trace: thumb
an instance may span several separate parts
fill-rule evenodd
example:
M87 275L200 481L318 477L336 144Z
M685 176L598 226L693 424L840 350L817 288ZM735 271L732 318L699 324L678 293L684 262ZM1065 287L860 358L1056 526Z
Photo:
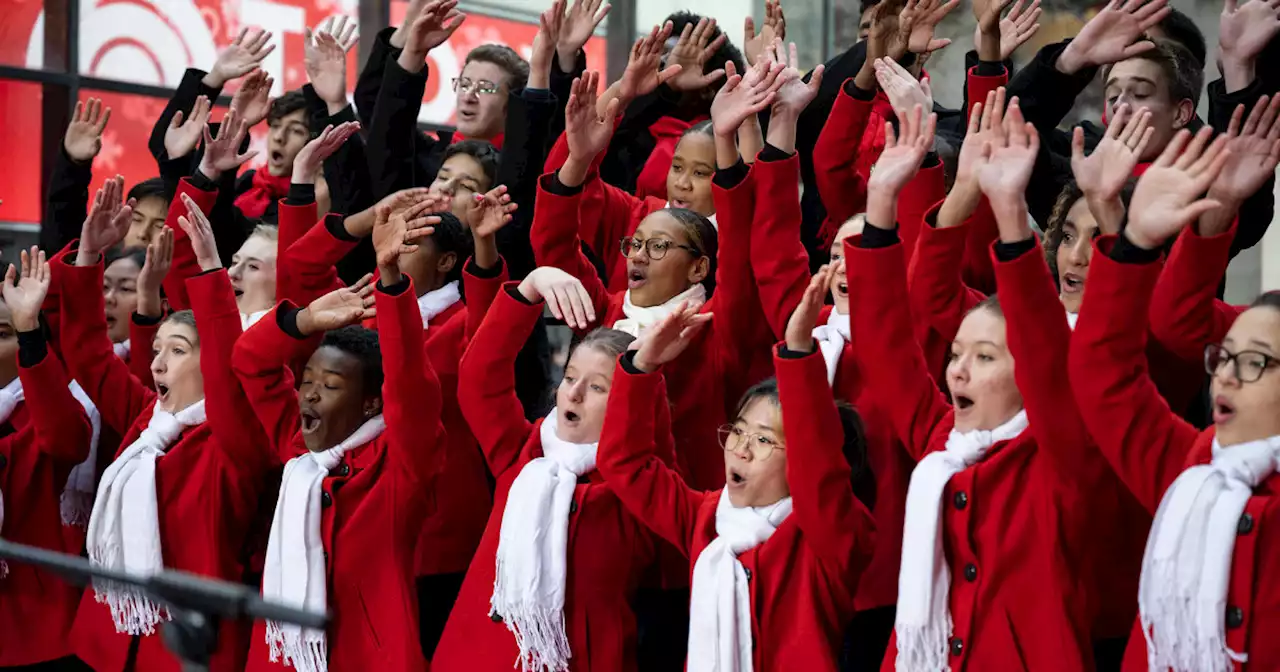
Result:
M747 16L744 21L744 44L755 38L755 26L753 17Z
M1084 159L1085 142L1083 128L1078 126L1074 129L1072 141L1072 161L1076 162Z
M1213 199L1202 199L1191 204L1182 209L1177 217L1177 220L1189 224L1197 220L1202 216L1220 207L1222 203Z
M725 76L725 68L720 68L704 75L702 79L702 86L709 86Z

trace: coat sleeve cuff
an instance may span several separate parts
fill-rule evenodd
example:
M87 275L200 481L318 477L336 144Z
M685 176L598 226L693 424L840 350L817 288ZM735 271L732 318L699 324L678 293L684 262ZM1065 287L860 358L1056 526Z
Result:
M859 237L860 247L866 249L871 249L886 248L898 243L901 241L897 228L891 229L882 229L876 226L872 225L865 227L861 236Z

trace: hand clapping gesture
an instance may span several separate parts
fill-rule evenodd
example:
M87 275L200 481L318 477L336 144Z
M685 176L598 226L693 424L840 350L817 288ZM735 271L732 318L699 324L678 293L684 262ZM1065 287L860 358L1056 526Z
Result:
M1229 157L1228 136L1223 135L1212 141L1213 129L1206 126L1193 138L1187 130L1179 131L1158 159L1140 178L1130 204L1129 222L1124 231L1125 238L1143 249L1156 249L1202 215L1222 205L1215 200L1199 197L1213 184Z
M68 156L73 160L80 163L87 163L97 156L102 146L102 136L111 114L111 108L103 108L101 99L88 98L85 102L77 102L70 122L65 133L63 145Z
M250 36L248 28L243 28L235 40L221 52L207 75L202 80L205 85L218 90L228 81L244 76L256 68L276 46L269 43L273 33L260 30Z
M713 313L699 313L703 303L696 301L684 301L674 311L648 330L638 339L640 343L633 360L634 367L645 372L652 372L659 367L676 359L685 351L693 339L702 328L713 319Z
M180 195L188 214L184 216L179 216L178 223L189 238L199 266L205 272L215 270L222 267L215 239L210 222L198 205L186 194Z
M13 264L9 264L4 280L3 289L3 299L10 311L13 328L18 332L30 332L39 329L39 318L41 310L51 284L52 274L44 252L36 246L31 246L30 251L22 250L20 256L21 274Z
M109 178L97 192L93 203L83 225L76 260L76 266L91 266L96 264L102 252L124 239L130 225L135 202L132 198L126 203L122 203L123 191L123 177L118 175L113 178Z
M353 285L335 290L317 299L298 313L296 323L298 330L305 335L311 335L358 324L376 315L373 278L373 274L367 274Z
M572 329L588 329L595 320L594 305L588 292L579 280L563 270L553 267L540 267L529 273L518 286L518 290L525 299L532 302L540 299L545 301L553 316L563 321Z

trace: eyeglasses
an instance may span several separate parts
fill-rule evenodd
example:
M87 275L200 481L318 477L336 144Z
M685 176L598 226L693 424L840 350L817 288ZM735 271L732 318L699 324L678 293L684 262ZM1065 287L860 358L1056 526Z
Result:
M1234 364L1235 375L1243 383L1250 383L1258 381L1266 371L1280 364L1280 360L1264 353L1253 351L1244 351L1232 354L1220 345L1212 344L1206 346L1204 358L1205 369L1208 374L1213 375L1221 371L1230 363Z
M726 452L735 452L745 445L755 460L767 460L775 450L785 450L784 446L771 437L761 434L748 432L734 424L725 424L718 428L719 443Z
M678 244L673 241L661 238L651 238L644 240L639 240L632 237L625 237L620 240L620 251L624 257L631 258L644 249L649 259L655 261L663 259L671 248L682 248L697 257L703 256L701 251L691 246Z
M496 94L499 90L499 85L487 80L472 80L466 77L457 77L452 80L453 91L457 93L460 89L463 93L475 93L478 95L489 95Z

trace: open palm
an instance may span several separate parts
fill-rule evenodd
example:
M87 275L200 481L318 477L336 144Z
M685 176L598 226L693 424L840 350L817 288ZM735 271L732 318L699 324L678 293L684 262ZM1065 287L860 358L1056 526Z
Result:
M1133 114L1127 104L1122 104L1117 110L1116 118L1112 121L1105 136L1090 155L1085 156L1083 130L1077 126L1074 132L1071 164L1074 177L1082 192L1090 198L1108 202L1118 197L1131 176L1148 144L1153 131L1149 126L1151 113L1145 109Z
M311 332L328 331L356 324L370 316L375 302L373 294L372 276L367 276L351 287L345 287L331 292L313 301L307 308L309 315L309 328Z
M1210 145L1209 140L1213 133L1212 129L1205 127L1193 140L1187 131L1180 131L1158 159L1140 178L1130 203L1128 227L1125 234L1136 243L1149 249L1158 247L1206 212L1220 205L1216 202L1200 198L1220 172L1226 159L1225 151L1227 138L1222 135Z

